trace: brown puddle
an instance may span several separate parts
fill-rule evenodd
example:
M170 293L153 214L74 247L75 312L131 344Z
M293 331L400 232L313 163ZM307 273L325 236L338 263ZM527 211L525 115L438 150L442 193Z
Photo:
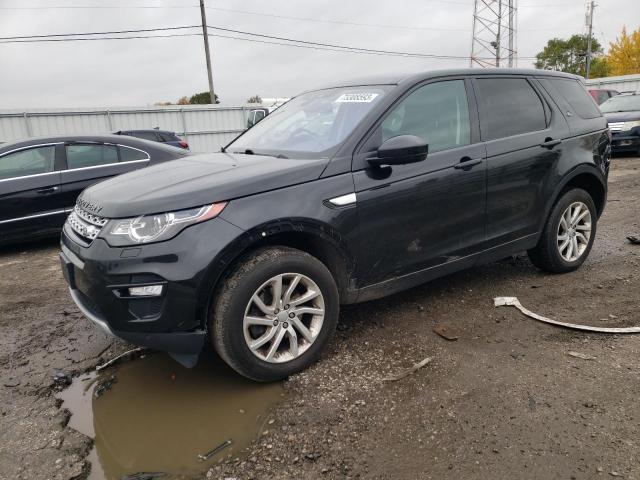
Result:
M94 448L88 458L92 465L89 480L118 480L124 475L142 472L164 472L175 475L203 472L220 459L230 454L237 454L258 435L267 419L268 410L283 398L284 394L281 383L261 384L245 379L225 365L220 359L204 355L194 369L185 369L165 354L152 354L143 358L123 362L98 374L90 373L74 379L72 385L58 396L72 414L69 426L95 439ZM94 396L95 385L110 378L113 373L117 381L99 397ZM203 462L197 455L209 452L229 439L234 443Z

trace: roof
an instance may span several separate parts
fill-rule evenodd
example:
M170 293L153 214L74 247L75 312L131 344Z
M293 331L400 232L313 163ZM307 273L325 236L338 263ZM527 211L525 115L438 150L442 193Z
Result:
M98 142L111 143L125 145L161 149L164 148L173 148L160 143L128 136L103 134L91 135L85 134L83 135L60 135L54 136L32 137L8 143L4 143L0 145L0 152L28 146L49 143L72 142Z
M576 79L583 81L582 77L568 73L549 70L531 69L501 68L488 68L484 69L474 68L460 68L458 69L448 69L432 70L419 73L401 73L371 76L344 80L321 86L312 90L319 90L329 88L368 85L397 85L405 83L415 83L433 78L448 76L473 75L475 76L488 75L519 75L542 76L552 76Z

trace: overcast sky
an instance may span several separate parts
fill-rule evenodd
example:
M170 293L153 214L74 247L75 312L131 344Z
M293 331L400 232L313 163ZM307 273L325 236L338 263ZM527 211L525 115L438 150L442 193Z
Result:
M0 43L0 109L102 106L127 106L148 105L158 101L176 101L179 97L208 89L202 36L148 39L41 43ZM284 16L366 24L370 26L296 20L208 9L207 14L210 25L290 38L384 50L462 56L470 55L473 0L401 0L378 2L367 0L206 0L206 6ZM314 50L211 37L214 86L224 105L242 103L251 95L258 94L263 97L290 96L328 81L389 72L411 72L440 68L468 66L468 59L446 60L379 56ZM200 23L199 0L0 0L0 37L196 25ZM519 0L517 48L521 57L531 57L541 50L548 39L584 32L585 0ZM640 27L640 0L598 0L594 18L594 34L605 46L616 38L624 25L630 30ZM40 8L46 6L99 6L123 8ZM531 59L521 59L518 66L532 67ZM156 7L163 8L127 8L123 6Z

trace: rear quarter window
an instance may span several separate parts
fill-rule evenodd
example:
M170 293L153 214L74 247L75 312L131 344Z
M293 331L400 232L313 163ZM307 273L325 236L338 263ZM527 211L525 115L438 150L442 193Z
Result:
M552 79L546 79L542 80L543 84L549 85L568 103L578 116L584 119L593 119L601 116L601 113L594 100L581 83L576 80L560 78L554 78Z

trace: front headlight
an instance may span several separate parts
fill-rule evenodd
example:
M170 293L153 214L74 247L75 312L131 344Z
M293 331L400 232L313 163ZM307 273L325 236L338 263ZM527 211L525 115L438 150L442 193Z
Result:
M630 121L628 122L624 122L622 126L622 131L627 131L632 129L636 127L640 127L640 121Z
M190 209L151 215L146 215L134 218L110 220L103 229L100 236L113 246L125 246L135 244L141 244L164 241L173 238L186 227L216 217L225 207L227 203L221 202Z

